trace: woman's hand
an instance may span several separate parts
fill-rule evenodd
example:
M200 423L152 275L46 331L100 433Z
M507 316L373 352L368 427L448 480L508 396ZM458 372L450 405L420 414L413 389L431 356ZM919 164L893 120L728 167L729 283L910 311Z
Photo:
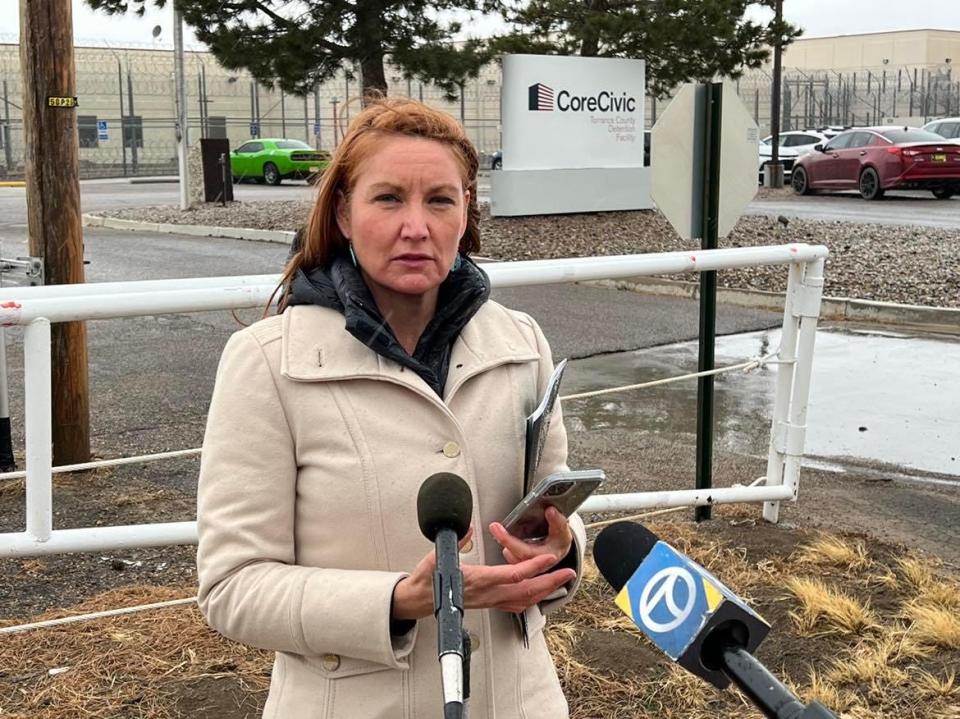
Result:
M501 546L504 559L512 565L543 555L551 555L554 559L554 564L564 559L570 551L573 540L573 534L567 518L553 506L548 506L545 511L545 517L548 524L548 535L544 541L533 543L525 541L512 535L499 523L491 523L490 528L491 533Z
M546 552L511 564L492 566L463 564L461 568L464 579L464 603L466 609L491 608L507 612L518 613L540 602L559 588L576 578L576 573L571 568L547 572L558 561L552 553ZM435 552L431 551L418 564L411 575L398 582L394 589L393 600L393 619L421 619L433 613L433 575L436 568ZM468 542L473 533L472 528L460 542L461 548Z

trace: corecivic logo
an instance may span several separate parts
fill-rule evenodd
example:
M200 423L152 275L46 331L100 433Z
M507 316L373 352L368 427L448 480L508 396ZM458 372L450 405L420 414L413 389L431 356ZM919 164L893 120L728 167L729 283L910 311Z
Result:
M593 95L572 95L568 90L562 90L556 94L556 100L554 104L554 90L542 83L536 83L528 87L528 106L530 111L551 111L555 109L562 112L636 112L636 99L623 92L618 95L605 90Z
M529 111L552 111L554 108L554 94L553 89L541 83L536 83L528 88Z

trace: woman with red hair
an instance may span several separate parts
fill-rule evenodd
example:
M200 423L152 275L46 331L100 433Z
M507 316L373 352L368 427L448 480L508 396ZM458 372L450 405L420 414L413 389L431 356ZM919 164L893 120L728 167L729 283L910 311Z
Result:
M526 543L507 534L500 522L523 495L524 420L545 388L553 366L548 343L532 318L491 301L488 277L469 256L480 249L476 187L478 155L459 124L446 114L410 100L375 100L356 117L324 175L301 244L286 267L281 312L235 334L224 349L208 419L198 491L200 607L211 626L231 639L277 652L264 717L334 719L414 719L441 714L443 707L432 596L433 551L417 527L416 496L422 480L439 471L464 477L473 495L473 528L460 546L464 578L465 627L472 638L470 719L564 719L568 710L542 634L543 614L569 600L578 583L585 541L581 520L548 510L549 535L541 544ZM567 439L558 409L546 440L537 478L566 468ZM518 629L515 613L526 615L526 638Z

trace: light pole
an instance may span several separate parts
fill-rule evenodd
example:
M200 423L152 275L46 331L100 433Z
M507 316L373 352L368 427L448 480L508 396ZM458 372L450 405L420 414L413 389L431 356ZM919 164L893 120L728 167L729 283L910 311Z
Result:
M776 0L775 5L774 27L776 34L774 48L774 58L771 105L771 161L767 166L765 173L765 183L767 187L779 188L783 186L783 169L779 159L780 109L782 39L782 0Z
M138 175L138 145L142 143L142 123L138 124L134 122L135 113L134 106L134 99L132 81L132 76L128 60L127 71L128 109L130 117L130 141L131 163L132 175Z
M189 177L187 161L188 126L185 97L185 89L182 16L175 0L174 5L174 50L175 72L176 100L177 113L176 128L177 152L179 175L179 206L181 210L189 210Z
M314 86L314 100L315 134L315 146L318 151L322 146L321 127L320 84L318 81Z
M946 80L947 84L946 93L946 102L945 112L948 116L951 114L952 104L951 94L952 72L951 62L952 64L952 58L945 58L946 70Z
M118 88L120 111L120 130L123 173L124 177L128 176L127 163L125 129L124 93L122 71L122 66L120 58L105 38L104 42L117 61L118 77Z
M334 150L339 142L338 137L338 123L337 106L339 102L338 98L334 97L331 101L332 105L333 123L333 131L334 135L333 140L333 144Z
M201 137L207 137L209 133L209 111L206 84L205 64L200 53L195 50L191 50L195 59L200 64L200 72L198 76L198 101L200 117Z

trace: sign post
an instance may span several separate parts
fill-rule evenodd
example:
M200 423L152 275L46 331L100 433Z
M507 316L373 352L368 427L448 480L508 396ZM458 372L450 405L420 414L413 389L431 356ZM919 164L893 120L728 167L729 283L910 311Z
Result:
M720 137L722 110L722 83L711 83L702 86L703 97L699 107L703 154L703 175L701 249L716 249L718 245L718 232L720 188ZM697 433L695 488L704 489L712 487L714 396L714 376L698 376ZM700 272L698 372L706 372L715 369L716 305L716 271ZM694 509L697 522L711 518L712 510L711 506L699 506Z
M703 85L685 85L657 121L651 136L652 194L654 201L683 239L701 239L701 249L716 249L720 238L728 234L757 190L756 162L758 143L758 129L730 83L710 83ZM712 486L713 417L714 413L713 376L698 377L696 487L701 490ZM701 272L698 372L714 370L716 312L716 272ZM697 521L711 518L710 506L695 509Z

